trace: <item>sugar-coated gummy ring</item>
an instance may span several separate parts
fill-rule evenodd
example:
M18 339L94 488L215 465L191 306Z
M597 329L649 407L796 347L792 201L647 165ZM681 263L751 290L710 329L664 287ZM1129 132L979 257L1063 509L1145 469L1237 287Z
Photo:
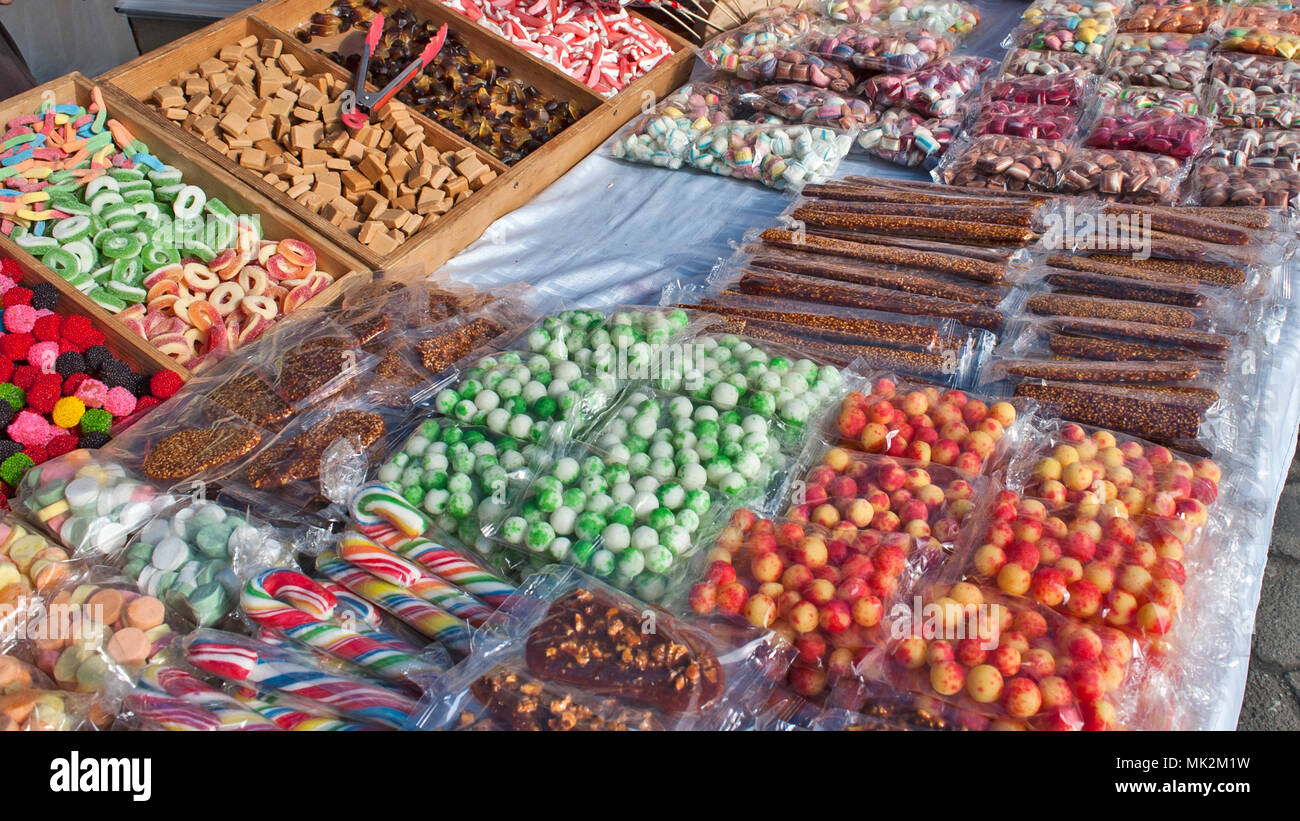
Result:
M80 272L80 264L78 258L70 252L61 248L52 248L41 255L42 263L65 279Z
M51 236L55 239L64 243L76 241L85 238L91 233L92 227L90 218L86 216L72 216L57 223L51 230Z
M176 217L184 219L189 219L197 217L201 214L207 199L205 192L196 186L186 184L179 192L173 205L173 211Z
M102 243L100 250L105 256L115 259L122 259L138 257L143 248L143 243L139 238L131 234L116 233L105 238Z

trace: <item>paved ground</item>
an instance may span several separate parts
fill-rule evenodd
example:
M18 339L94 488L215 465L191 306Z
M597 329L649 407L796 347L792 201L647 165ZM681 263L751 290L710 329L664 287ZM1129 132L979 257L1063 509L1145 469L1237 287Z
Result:
M1300 461L1293 461L1277 511L1256 622L1250 669L1238 727L1242 730L1300 730Z

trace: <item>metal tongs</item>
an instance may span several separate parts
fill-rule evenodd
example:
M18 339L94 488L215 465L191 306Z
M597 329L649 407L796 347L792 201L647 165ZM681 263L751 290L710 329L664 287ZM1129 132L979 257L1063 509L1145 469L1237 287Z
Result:
M414 79L434 58L445 43L448 27L443 24L418 58L401 71L386 87L377 92L366 92L365 87L370 59L383 33L384 16L378 13L372 20L353 82L354 104L342 114L342 120L350 130L359 130L369 123L371 113L387 104L403 87Z

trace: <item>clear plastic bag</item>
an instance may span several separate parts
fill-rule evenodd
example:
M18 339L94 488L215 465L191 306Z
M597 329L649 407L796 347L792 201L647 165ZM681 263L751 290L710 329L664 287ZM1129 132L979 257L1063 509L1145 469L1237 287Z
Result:
M1128 85L1162 86L1175 89L1197 91L1207 72L1211 57L1209 50L1216 40L1199 35L1161 34L1122 34L1116 36L1103 72L1107 77Z
M31 626L30 639L34 663L63 689L83 693L98 693L130 683L144 666L164 653L178 640L183 622L157 598L139 593L134 583L118 575L115 568L96 566L79 578L71 580L45 599L41 619Z
M1115 30L1115 19L1103 16L1081 17L1075 15L1046 15L1039 17L1026 19L1013 30L1002 43L1005 48L1021 48L1033 51L1056 52L1082 55L1087 57L1098 58L1104 53L1109 39Z
M874 123L878 116L868 103L856 97L844 95L811 86L795 84L763 86L752 93L741 95L740 101L781 118L785 121L851 130L859 129Z
M859 69L876 72L912 72L947 56L956 46L961 38L952 32L930 28L923 22L908 21L897 23L875 23L864 26L849 24L833 27L815 28L799 42L799 46L828 59L841 63L849 63Z
M1013 402L975 395L959 390L942 391L931 386L907 382L891 374L874 374L869 377L870 392L852 392L843 400L831 434L841 443L856 450L915 461L923 466L933 463L971 474L989 474L1003 465L1025 436L1024 429L1028 423L1023 402L1019 409Z
M1020 48L1009 49L1000 69L1000 76L1004 78L1013 78L1029 76L1054 76L1058 75L1088 77L1099 67L1101 61L1096 57L1075 54L1071 52L1049 52Z
M1202 113L1203 106L1200 95L1193 91L1163 88L1155 86L1126 85L1114 80L1104 80L1096 85L1097 101L1095 112L1102 117L1113 117L1151 112L1196 115ZM1212 116L1207 109L1204 115Z
M993 61L985 57L969 55L960 55L937 60L915 72L902 74L880 74L866 80L857 90L862 97L879 107L904 106L929 117L952 117L957 114L963 99L979 86L982 76L993 66Z
M680 481L675 481L676 466L668 459L666 467L672 468L662 482L646 463L643 474L636 472L630 458L623 464L615 454L605 455L589 446L574 444L556 454L547 471L536 477L499 525L485 524L483 533L521 553L543 556L547 562L563 562L582 568L622 589L632 590L645 601L659 601L681 578L702 536L715 526L726 493L739 493L750 483L721 453L709 465L718 465L712 474L701 464L683 466Z
M1088 194L1105 200L1118 202L1171 204L1177 200L1180 182L1188 174L1188 166L1171 157L1130 151L1084 148L1073 149L1061 167L1056 190L1070 194Z
M815 16L802 9L786 5L780 5L760 10L739 27L729 30L706 42L700 50L702 60L711 67L723 70L733 70L741 58L752 57L783 46L800 37L807 32Z
M1085 146L1098 149L1127 150L1166 155L1182 160L1197 157L1209 146L1211 125L1205 118L1171 112L1144 112L1137 114L1120 114L1116 116L1101 116L1094 120L1084 141Z
M1132 639L1114 628L1081 626L1029 600L1009 597L968 583L934 585L896 620L897 630L888 645L869 655L858 667L867 670L867 677L959 709L965 724L973 729L1110 730L1119 728L1120 704L1131 695L1138 651Z
M1029 140L999 135L987 135L962 140L951 148L940 165L931 173L936 182L952 185L1013 191L1030 190L1052 190L1056 184L1059 170L1066 164L1070 151L1069 145L1061 141Z
M444 662L434 654L425 653L401 638L337 612L338 602L333 593L300 572L288 569L268 569L252 574L241 591L240 604L248 619L270 635L278 635L321 654L349 664L371 676L418 694L434 676L446 669ZM463 653L468 644L468 632L448 638L447 648Z
M1220 48L1226 51L1243 52L1265 56L1276 56L1291 60L1300 50L1300 33L1288 31L1279 31L1267 26L1252 26L1225 29L1223 37L1219 44Z
M873 155L896 165L931 168L939 163L956 135L961 131L961 123L955 119L925 118L922 114L896 106L883 113L877 122L858 134L855 145Z
M1041 106L1020 104L1006 101L991 101L982 105L968 132L973 137L988 135L1005 135L1025 139L1060 141L1072 139L1079 127L1078 113L1066 107L1047 105Z
M230 619L233 625L240 617L236 606L242 581L252 569L261 566L289 566L294 536L242 511L202 498L184 501L161 512L139 531L114 563L148 595L159 597L191 623L204 628Z
M174 503L177 497L134 476L117 460L97 451L77 450L51 460L28 471L13 502L14 511L38 524L76 556L87 554L102 555L122 547L134 531L143 526L158 512Z
M727 729L753 720L790 659L790 649L770 632L731 630L726 641L657 609L649 608L572 569L552 568L529 578L514 599L499 611L477 638L473 655L427 693L411 726L422 729L445 729L459 726L525 729ZM576 642L591 663L570 663L568 654L555 650L561 642ZM542 711L534 710L534 698L546 706Z
M818 9L830 19L839 21L873 23L918 21L933 29L947 30L959 35L967 34L979 24L980 19L979 10L971 4L949 0L927 0L921 3L910 0L823 0Z
M416 701L403 692L346 672L328 669L311 654L292 647L211 629L200 629L186 636L183 644L187 661L204 672L217 676L240 687L251 688L259 694L284 698L286 704L305 703L309 708L381 728L400 729L415 709Z
M10 514L0 516L0 636L5 634L10 613L17 614L22 611L24 602L45 591L59 586L84 569L78 562L74 562L64 548L46 538L30 524Z
M826 528L798 520L761 518L752 511L741 508L720 533L712 548L696 562L686 605L699 616L739 616L760 629L769 629L787 639L797 654L784 683L801 697L821 701L844 679L853 677L853 666L867 647L882 642L886 617L894 603L910 596L915 584L941 561L941 556L909 534L887 529L889 522L854 516L858 511L850 508L848 517Z
M1201 163L1196 166L1188 180L1185 196L1186 203L1204 206L1291 207L1300 195L1300 172L1287 167L1240 167L1220 168L1208 163Z
M948 581L968 580L977 584L994 586L1008 596L1025 596L1080 623L1117 628L1133 636L1159 638L1171 630L1183 607L1183 588L1188 576L1185 562L1204 534L1204 522L1129 513L1123 502L1053 506L1003 490L986 515L983 529L944 570Z
M123 711L118 718L117 728L133 730L195 731L277 731L279 726L230 695L212 686L185 668L171 664L155 664L147 667L142 671L134 689L124 697Z
M985 83L980 92L980 98L983 103L1003 101L1026 105L1073 107L1081 103L1089 91L1089 80L1086 74L1059 73L1042 76L1028 75L999 79Z
M1227 16L1229 26L1234 25L1230 22L1234 15L1227 15L1225 4L1215 0L1143 0L1130 10L1119 28L1125 32L1215 33L1222 30Z
M531 478L541 455L534 444L517 440L485 428L477 428L435 417L421 422L402 444L378 469L377 479L427 515L439 532L471 547L479 545L482 525L500 518L505 508Z
M1212 101L1225 88L1246 88L1261 94L1281 93L1286 94L1300 93L1300 65L1287 59L1240 52L1224 52L1216 55L1210 65L1207 99Z
M1211 103L1207 110L1207 115L1216 118L1219 128L1262 128L1293 129L1300 128L1300 95L1292 93L1282 94L1265 94L1246 89L1223 89Z
M272 438L268 432L249 423L242 417L210 401L199 392L186 391L152 414L147 425L134 426L101 451L106 455L115 457L128 471L145 477L162 488L184 482L204 483L232 475L244 461L265 446Z

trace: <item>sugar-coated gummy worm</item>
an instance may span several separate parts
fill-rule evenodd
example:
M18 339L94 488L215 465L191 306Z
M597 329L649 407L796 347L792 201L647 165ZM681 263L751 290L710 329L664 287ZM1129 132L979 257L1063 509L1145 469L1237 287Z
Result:
M1196 323L1196 316L1187 311L1167 306L1092 297L1078 297L1056 294L1041 294L1029 298L1026 303L1027 310L1040 315L1093 318L1154 324L1177 328L1190 328Z
M760 235L763 242L771 246L833 255L875 263L906 266L952 274L985 282L998 282L1004 278L1003 266L947 254L942 254L821 237L814 235L797 236L794 232L782 229L767 229Z
M755 268L810 276L900 291L968 303L995 306L1005 297L1004 289L960 284L947 281L932 275L895 271L862 263L836 262L833 257L819 254L785 251L780 253L758 253L752 257L749 264Z

